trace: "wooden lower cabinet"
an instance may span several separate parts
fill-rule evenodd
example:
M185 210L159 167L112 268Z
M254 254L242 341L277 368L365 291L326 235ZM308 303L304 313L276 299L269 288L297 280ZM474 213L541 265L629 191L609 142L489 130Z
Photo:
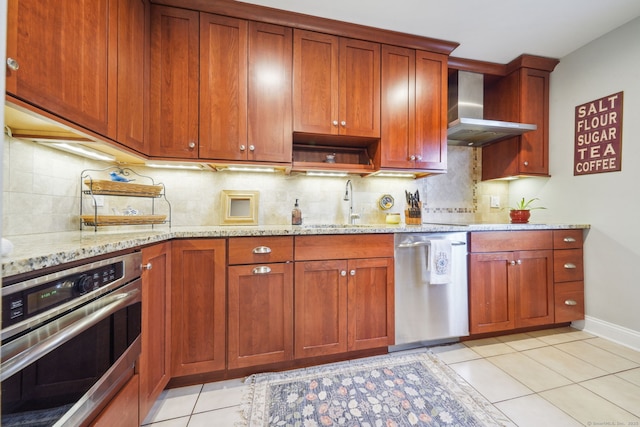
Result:
M295 289L295 347L294 352L295 358L306 358L388 346L393 344L395 333L394 326L393 235L358 235L354 236L305 236L296 238ZM346 259L321 259L341 255ZM369 258L363 258L362 254L368 254Z
M172 241L171 297L172 376L177 377L225 370L226 348L226 239L189 239Z
M469 302L470 334L477 334L510 330L520 328L550 324L554 323L553 253L550 232L545 232L544 239L537 235L522 234L510 236L512 240L502 239L499 231L497 238L484 233L471 233L471 252L469 256ZM474 248L509 248L512 245L519 245L523 248L532 250L516 250L474 253Z
M293 359L293 263L279 263L275 264L229 266L228 274L228 368L232 369L286 361Z
M115 426L124 427L138 427L142 419L139 420L138 402L139 382L139 375L133 375L132 377L91 424L92 427L111 427Z
M585 310L584 303L584 279L583 256L583 230L578 229L570 230L554 230L553 234L554 246L554 282L555 304L555 323L567 322L584 319Z
M139 407L141 423L157 398L170 380L171 350L171 246L170 241L141 249L143 266L142 277L142 349L138 365L138 372L140 380Z

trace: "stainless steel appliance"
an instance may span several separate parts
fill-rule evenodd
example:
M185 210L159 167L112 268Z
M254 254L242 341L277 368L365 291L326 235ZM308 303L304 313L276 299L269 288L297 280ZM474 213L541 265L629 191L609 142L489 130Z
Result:
M0 379L2 383L2 426L24 425L37 426L82 425L95 416L107 402L133 374L134 365L141 348L141 254L137 252L101 260L32 277L9 279L2 286L2 332Z
M444 232L442 233L396 233L395 241L395 345L390 347L390 352L423 345L429 345L451 341L457 341L459 337L469 335L468 323L467 232ZM444 239L450 241L451 248L449 279L447 284L431 284L429 274L429 259L432 241Z

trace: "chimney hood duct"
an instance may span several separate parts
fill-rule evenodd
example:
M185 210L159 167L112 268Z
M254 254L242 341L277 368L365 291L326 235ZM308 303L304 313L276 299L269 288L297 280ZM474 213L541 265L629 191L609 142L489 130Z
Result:
M485 120L483 113L484 87L484 76L478 73L463 71L459 71L449 76L448 103L449 107L448 114L448 144L454 146L462 146L477 147L504 139L521 135L526 132L538 129L535 124L526 124L502 121Z

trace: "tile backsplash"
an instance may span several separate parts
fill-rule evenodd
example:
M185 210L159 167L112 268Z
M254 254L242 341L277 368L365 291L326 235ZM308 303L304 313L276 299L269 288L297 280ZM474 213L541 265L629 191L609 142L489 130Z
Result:
M221 190L259 190L259 225L289 225L295 198L299 199L304 224L347 223L349 202L344 201L346 179L352 179L354 194L354 211L361 216L360 223L384 223L386 212L403 212L405 203L404 190L419 190L423 201L423 221L466 221L503 222L508 219L507 210L489 207L489 195L499 196L504 204L508 199L508 184L503 182L480 183L480 150L461 147L450 147L448 154L448 173L416 180L393 178L363 178L356 176L337 178L274 174L154 169L141 166L130 166L134 171L164 184L171 209L173 226L211 226L220 224L221 212ZM3 234L7 236L79 230L81 172L90 169L93 179L108 179L108 173L92 171L106 169L110 164L83 158L35 143L5 136L3 167ZM149 199L105 197L105 205L98 208L100 214L111 214L113 208L121 210L130 206L144 213L150 213L151 205ZM395 206L388 211L378 208L378 201L383 194L390 194L395 200ZM156 213L165 213L169 209L161 199L156 199ZM84 211L93 207L85 195L82 199Z

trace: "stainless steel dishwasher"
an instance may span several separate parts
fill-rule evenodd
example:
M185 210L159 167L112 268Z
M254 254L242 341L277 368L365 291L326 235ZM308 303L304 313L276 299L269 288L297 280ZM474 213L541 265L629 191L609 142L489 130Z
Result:
M459 337L469 335L468 322L467 232L443 232L441 233L396 233L395 241L395 345L389 347L390 352L415 347L457 341ZM450 244L449 276L446 284L432 284L429 275L429 257L432 244L434 240L448 240Z

